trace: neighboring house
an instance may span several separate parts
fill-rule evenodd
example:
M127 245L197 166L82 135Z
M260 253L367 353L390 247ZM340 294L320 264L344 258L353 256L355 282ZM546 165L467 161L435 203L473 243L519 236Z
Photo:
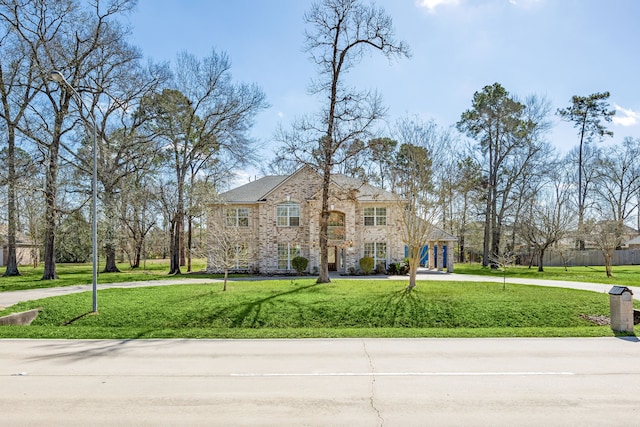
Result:
M285 273L292 270L291 261L295 256L303 256L309 260L308 271L315 274L318 270L320 261L319 236L319 226L322 198L322 176L308 167L304 167L289 176L267 176L221 194L218 202L211 205L208 221L209 233L237 233L240 237L232 270L270 274ZM405 257L402 220L403 202L398 196L341 174L334 174L332 178L329 203L330 209L328 236L328 256L329 270L344 273L357 272L360 259L365 256L373 257L376 265L402 261ZM433 269L453 271L453 247L456 237L437 229L430 242L426 263ZM219 270L211 258L213 252L209 250L208 271Z
M626 241L624 245L623 244L623 248L632 249L640 249L640 236L636 236L636 237Z
M17 233L16 238L16 256L18 265L32 265L38 261L39 247L29 239L22 233ZM0 267L7 265L8 259L8 250L7 225L0 225Z

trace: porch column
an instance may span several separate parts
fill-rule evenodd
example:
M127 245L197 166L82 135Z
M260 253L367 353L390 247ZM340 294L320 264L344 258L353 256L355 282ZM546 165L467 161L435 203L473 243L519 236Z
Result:
M428 255L428 261L427 265L429 270L431 270L435 268L434 252L435 242L430 241L428 245L427 253Z

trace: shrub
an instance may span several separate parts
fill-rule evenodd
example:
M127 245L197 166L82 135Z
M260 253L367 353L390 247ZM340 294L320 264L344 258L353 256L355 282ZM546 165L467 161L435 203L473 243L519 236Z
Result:
M359 264L361 272L366 275L370 274L373 270L375 261L373 258L369 257L364 257L359 260Z
M305 271L308 265L308 259L304 257L300 256L299 256L292 258L291 263L292 267L296 270L297 274L300 275Z
M395 263L391 263L388 268L388 273L391 275L404 275L408 274L409 270L409 267L407 262L397 262Z

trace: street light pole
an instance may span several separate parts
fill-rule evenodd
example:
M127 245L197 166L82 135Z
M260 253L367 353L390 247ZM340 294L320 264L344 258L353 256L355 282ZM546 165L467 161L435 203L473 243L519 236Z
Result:
M97 137L97 123L93 113L76 90L66 79L61 72L53 70L50 74L50 79L70 89L76 96L88 112L93 124L93 163L92 186L92 250L92 309L93 313L97 313L98 309L97 294L97 280L98 258L97 227Z

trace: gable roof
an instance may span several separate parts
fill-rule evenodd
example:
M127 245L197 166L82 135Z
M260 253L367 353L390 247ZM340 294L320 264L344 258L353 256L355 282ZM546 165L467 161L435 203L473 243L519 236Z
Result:
M640 245L640 236L638 236L626 242L625 244L628 245L632 244L633 245Z
M266 195L288 178L288 176L279 176L273 175L271 176L266 176L254 181L248 183L236 188L220 194L219 197L226 202L233 203L254 203L264 199Z
M269 194L286 181L306 169L313 170L306 165L290 175L276 175L266 176L254 181L220 194L219 198L227 203L255 203L264 200ZM358 179L341 174L331 174L332 183L345 191L355 190L355 198L360 201L397 201L400 199L397 195L385 190L365 183Z
M457 241L457 237L445 231L438 227L434 226L432 230L431 231L430 237L432 240L447 241Z
M399 196L381 188L370 185L358 179L341 174L332 174L332 181L344 190L356 190L355 196L358 201L398 201L402 199Z

